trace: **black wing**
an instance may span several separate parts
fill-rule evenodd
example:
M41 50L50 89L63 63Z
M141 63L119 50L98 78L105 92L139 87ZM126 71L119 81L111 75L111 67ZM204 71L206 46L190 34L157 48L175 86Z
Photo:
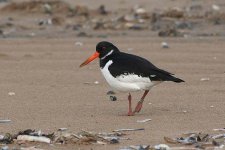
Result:
M115 55L112 55L107 58L108 60L112 60L113 62L113 64L109 66L109 70L111 74L115 77L119 76L123 74L135 74L139 76L145 77L149 77L151 81L169 81L180 82L184 82L184 81L178 78L174 77L172 73L162 70L153 65L152 63L145 59L138 56L120 52Z

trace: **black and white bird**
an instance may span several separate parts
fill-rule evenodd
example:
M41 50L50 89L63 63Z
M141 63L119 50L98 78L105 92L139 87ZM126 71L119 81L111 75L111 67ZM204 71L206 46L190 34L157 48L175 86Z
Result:
M129 104L128 116L131 116L140 111L145 97L148 93L151 88L156 85L165 81L172 81L177 83L184 82L183 80L176 77L171 73L158 68L147 60L141 57L134 55L122 52L115 46L111 43L106 41L101 41L103 42L98 43L96 47L96 52L79 66L81 67L86 65L90 62L96 58L100 58L100 68L103 75L110 86L115 90L123 92L129 92L128 98ZM132 111L131 102L131 96L130 92L137 91L141 91L141 90L145 91L143 95L137 105L134 111Z

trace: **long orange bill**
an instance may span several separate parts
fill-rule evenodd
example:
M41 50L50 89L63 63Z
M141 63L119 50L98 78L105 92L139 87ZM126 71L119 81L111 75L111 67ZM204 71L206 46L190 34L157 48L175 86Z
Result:
M99 57L99 53L97 52L96 52L85 61L79 66L82 67L86 65L92 61L96 58Z

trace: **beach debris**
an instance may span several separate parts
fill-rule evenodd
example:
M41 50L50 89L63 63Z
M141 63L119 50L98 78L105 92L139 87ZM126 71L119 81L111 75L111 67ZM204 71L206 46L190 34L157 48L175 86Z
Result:
M218 129L213 129L213 131L225 131L225 128L220 128Z
M201 78L200 81L209 81L211 79L207 77L203 77L205 78Z
M184 35L175 28L165 28L167 29L163 29L158 32L158 36L163 37L181 37Z
M89 85L93 84L98 85L99 83L99 81L95 81L93 82L84 82L84 84L91 84Z
M170 147L168 145L164 144L158 144L160 145L156 145L154 146L155 150L170 150Z
M20 150L44 150L39 148L38 148L35 146L31 146L33 147L21 147Z
M98 12L102 15L107 15L108 13L108 11L106 11L105 6L106 5L100 5L98 9Z
M97 84L95 85L99 84L99 81L95 81L94 84Z
M114 131L112 132L117 132L130 131L137 131L146 130L143 128L138 128L134 129L128 128L127 129L125 128L123 129L112 130Z
M111 90L107 92L107 95L115 95L115 92Z
M13 142L14 136L9 133L6 133L3 137L1 134L0 143L1 144L11 144Z
M67 131L69 129L67 128L59 128L58 131Z
M162 42L161 45L162 48L169 48L169 46L167 42Z
M149 150L150 146L151 145L130 145L130 146L118 149L121 150Z
M220 7L218 5L214 4L213 3L212 8L214 11L220 11Z
M70 143L87 144L99 144L103 145L108 144L114 144L119 143L119 140L124 139L128 139L120 137L125 134L119 133L108 133L104 132L100 133L91 132L83 130L82 131L76 134L68 132L58 132L55 134L54 143L61 143L63 144Z
M138 123L143 123L151 121L153 119L146 119L142 120L137 120Z
M75 45L78 46L83 46L83 43L81 42L75 42Z
M38 142L46 143L50 144L51 140L49 138L42 136L37 136L23 135L18 135L17 137L17 141L23 141Z
M176 18L183 18L185 13L184 12L181 8L177 7L175 7L166 11L162 14L163 17Z
M120 142L120 140L130 140L130 138L122 137L127 134L120 132L108 132L110 133L105 132L101 132L97 133L98 132L92 132L83 130L77 133L73 133L67 130L69 129L66 128L61 128L56 131L52 133L46 134L42 132L40 131L42 130L36 130L28 129L20 131L16 134L11 134L7 133L4 135L0 135L0 144L10 144L15 143L19 144L29 142L37 142L50 144L81 144L85 145L90 144L98 144L102 145L111 144L116 144Z
M10 123L11 121L12 120L6 119L0 119L0 123Z
M116 101L117 99L117 97L115 96L110 95L110 97L109 97L111 101Z
M220 134L212 136L212 140L213 139L225 138L225 134Z
M6 146L1 147L0 150L9 150L9 147L5 145Z
M9 97L10 96L14 96L15 94L15 92L8 92Z
M53 0L51 1L47 0L41 1L43 0L37 0L35 1L16 2L13 2L6 5L0 10L3 12L9 12L11 11L19 13L25 12L30 13L45 13L49 14L58 13L71 13L70 5L68 3L58 0Z
M217 134L213 135L202 133L185 133L187 134L182 134L182 136L177 138L174 138L164 137L164 139L167 143L174 144L181 144L189 146L191 148L190 146L194 146L194 148L198 148L202 149L213 148L211 149L217 148L224 147L224 142L225 144L224 137L225 139L225 134Z

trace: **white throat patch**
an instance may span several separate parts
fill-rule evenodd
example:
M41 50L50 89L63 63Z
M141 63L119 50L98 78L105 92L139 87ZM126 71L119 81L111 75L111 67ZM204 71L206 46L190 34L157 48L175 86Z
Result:
M111 50L110 52L105 55L105 56L100 59L102 60L106 58L106 57L112 54L114 50Z

